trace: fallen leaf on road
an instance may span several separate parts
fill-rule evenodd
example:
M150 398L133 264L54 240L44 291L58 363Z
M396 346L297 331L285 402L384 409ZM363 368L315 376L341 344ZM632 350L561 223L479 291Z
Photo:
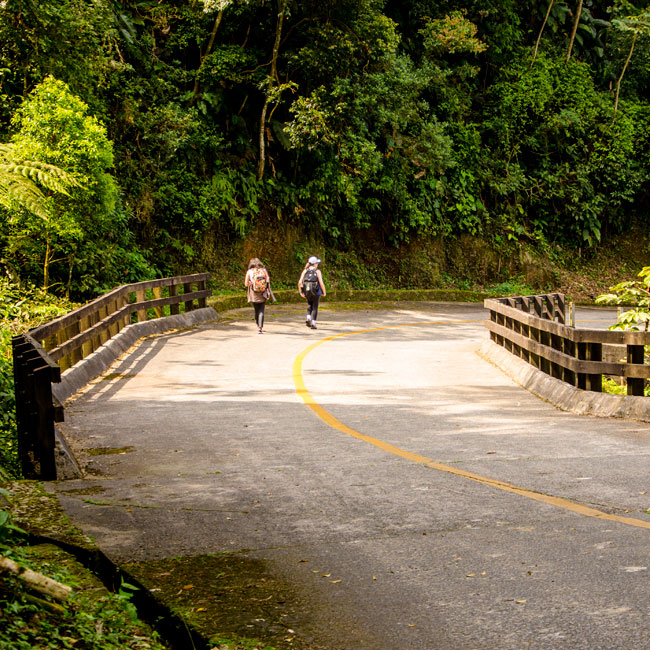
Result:
M527 602L526 598L521 600L516 600L515 602L518 604L523 604Z
M323 573L322 575L321 573L322 577L330 577L331 575L331 573L326 573L328 574Z
M339 579L335 580L331 580L330 582L334 584L339 583L342 581Z
M474 573L469 573L471 574L466 574L466 577L475 577L476 574Z
M183 590L187 590L195 588L194 587L194 585L190 584L188 585L183 586Z

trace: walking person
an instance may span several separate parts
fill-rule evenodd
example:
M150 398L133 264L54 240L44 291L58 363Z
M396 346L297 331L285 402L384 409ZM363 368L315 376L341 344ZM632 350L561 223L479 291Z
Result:
M318 314L319 297L326 295L326 291L319 265L321 261L318 257L312 256L308 260L304 267L298 282L298 288L301 296L307 299L308 304L306 318L306 326L312 329L317 329L316 321Z
M249 262L247 272L245 278L245 285L247 288L247 296L248 302L253 304L256 323L258 327L258 335L263 333L265 305L269 297L275 300L270 285L270 278L267 270L262 262L257 258L252 258Z

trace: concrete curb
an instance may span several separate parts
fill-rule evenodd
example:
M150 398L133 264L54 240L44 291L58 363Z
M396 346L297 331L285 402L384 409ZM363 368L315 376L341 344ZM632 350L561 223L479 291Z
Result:
M93 379L102 374L119 356L125 352L140 338L154 334L159 334L173 330L189 328L204 322L214 321L219 317L217 313L211 306L176 315L130 324L97 350L71 368L63 372L60 383L52 385L53 395L62 403Z
M550 403L559 409L581 415L592 415L602 417L613 417L650 422L650 397L628 396L592 392L579 389L547 375L492 341L485 341L477 352L478 355L498 368L521 386L540 398Z

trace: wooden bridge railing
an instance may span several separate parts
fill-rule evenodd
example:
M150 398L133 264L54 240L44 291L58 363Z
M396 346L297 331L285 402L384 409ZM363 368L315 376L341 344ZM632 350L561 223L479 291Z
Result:
M650 366L644 364L645 346L650 344L650 332L618 331L578 328L566 324L566 303L562 293L485 300L484 305L490 312L490 318L485 324L493 341L545 373L582 389L602 392L602 375L609 375L627 378L627 395L643 396L646 381L650 376ZM625 361L603 361L603 348L611 347L620 351L620 356L625 356Z
M204 273L153 280L124 285L58 318L13 338L12 342L13 350L19 458L25 477L49 480L56 479L54 452L54 423L63 421L63 408L52 395L52 383L61 382L61 372L73 366L96 350L128 325L165 315L165 307L169 306L170 316L204 307L211 291L205 288L211 274Z

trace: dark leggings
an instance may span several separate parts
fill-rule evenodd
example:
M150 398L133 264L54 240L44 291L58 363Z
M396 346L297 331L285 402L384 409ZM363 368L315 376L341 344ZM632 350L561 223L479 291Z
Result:
M263 328L264 318L265 302L253 302L255 316L255 320L259 328Z
M312 321L317 321L318 308L320 296L315 296L315 297L307 299L308 303L307 311L307 315L310 316Z

